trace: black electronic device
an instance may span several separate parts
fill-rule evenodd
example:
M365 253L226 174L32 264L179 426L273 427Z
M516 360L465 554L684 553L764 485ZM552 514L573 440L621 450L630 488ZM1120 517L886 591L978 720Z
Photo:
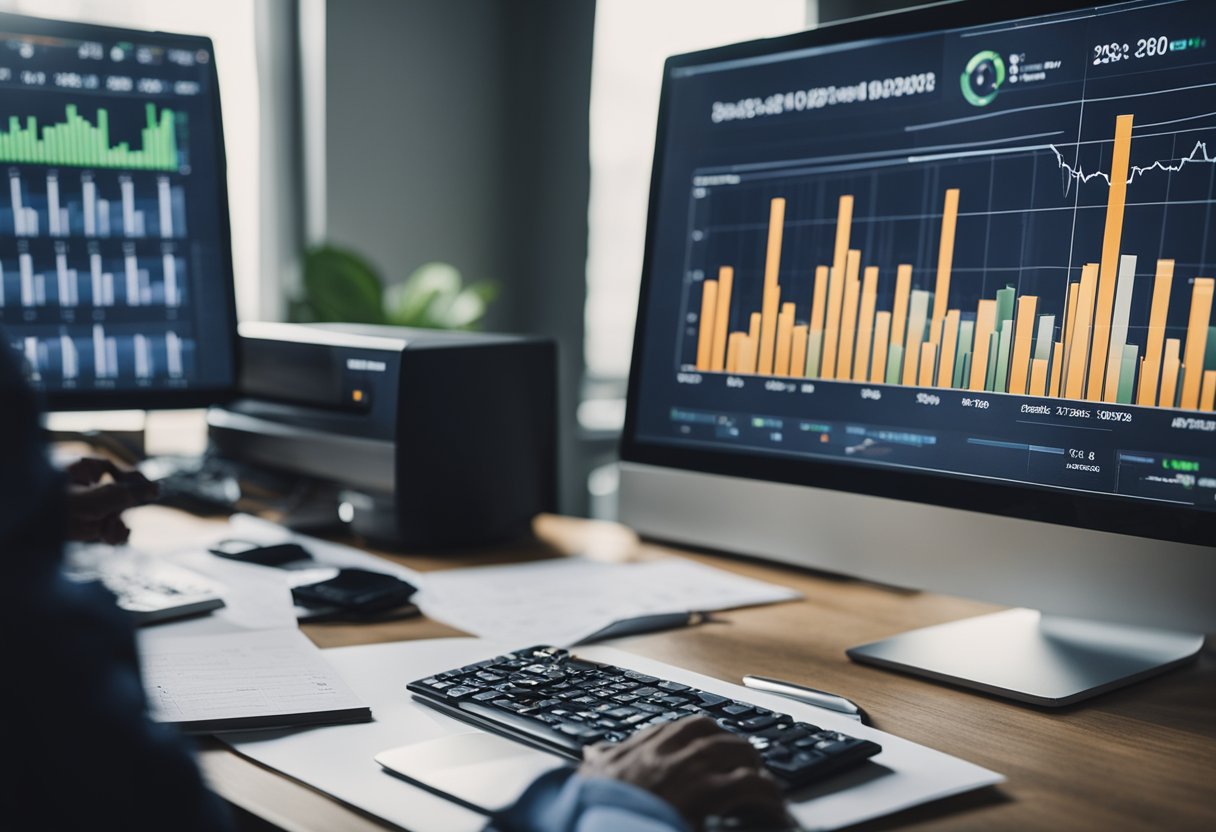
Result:
M45 394L50 409L63 410L202 406L229 399L236 385L236 323L223 134L214 50L208 38L45 20L5 14L0 15L0 160L7 183L0 207L0 324L4 338L22 357L28 381Z
M788 790L805 786L865 762L883 750L879 744L796 720L788 715L620 667L586 660L563 649L545 646L515 651L410 683L408 688L419 701L479 727L576 760L581 759L584 748L597 743L618 743L649 727L693 716L705 716L750 743L760 754L768 771Z
M552 340L534 337L361 325L241 324L241 397L207 413L213 455L239 463L305 477L319 485L324 518L347 521L352 532L383 543L411 547L440 547L484 544L526 536L536 514L556 508L556 347Z

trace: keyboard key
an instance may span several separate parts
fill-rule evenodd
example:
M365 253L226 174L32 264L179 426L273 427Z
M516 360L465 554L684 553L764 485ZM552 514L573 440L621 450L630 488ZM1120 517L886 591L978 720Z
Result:
M758 716L743 720L739 723L739 727L743 730L749 732L755 732L777 724L781 721L776 715L766 715Z

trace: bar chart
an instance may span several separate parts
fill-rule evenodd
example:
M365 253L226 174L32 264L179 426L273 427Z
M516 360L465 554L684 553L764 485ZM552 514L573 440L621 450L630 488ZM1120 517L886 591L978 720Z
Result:
M1213 316L1214 274L1188 242L1186 259L1173 257L1165 233L1152 245L1140 234L1127 246L1129 189L1145 188L1140 210L1185 210L1190 203L1209 202L1213 162L1206 135L1180 151L1173 145L1155 159L1162 143L1151 138L1133 141L1134 112L1120 112L1107 126L1105 141L1094 141L1089 167L1053 145L1029 148L1023 155L1039 180L1059 176L1059 195L1031 190L1027 203L1047 217L1105 191L1098 221L1065 224L1046 219L1031 229L1043 248L1097 253L1091 261L1029 268L1006 239L1019 233L1015 225L991 227L1003 197L995 176L979 168L968 169L967 181L989 181L985 194L945 185L939 171L928 174L940 187L923 189L930 204L922 214L900 217L900 229L919 258L892 262L894 225L872 221L883 212L871 188L828 198L822 188L767 186L763 229L707 249L701 279L691 282L686 306L692 313L679 365L702 372L954 389L1045 398L1206 411L1216 410L1216 328ZM1003 267L955 268L961 217L967 217L967 244L978 250L977 231L983 226L985 263L1004 246L1010 250ZM760 225L736 205L728 207L736 229ZM711 204L697 208L710 235L716 227ZM1192 176L1195 201L1173 178ZM763 263L740 280L740 263ZM860 230L855 215L863 209L871 220ZM782 266L793 252L797 267ZM882 172L889 182L902 174Z
M7 130L0 128L0 162L91 167L176 171L179 165L176 113L167 107L158 113L154 104L145 103L145 124L140 130L141 145L137 148L127 141L112 142L110 114L108 108L96 108L95 122L91 122L79 113L77 104L67 104L61 121L40 125L36 116L20 117L16 115L9 116Z
M32 174L14 168L9 171L8 199L0 205L0 235L28 238L81 236L92 239L183 238L187 236L186 207L183 189L166 175L139 174L131 172L104 175L91 171L69 174L55 168Z
M172 310L186 303L188 279L185 260L176 252L166 252L158 256L143 256L131 248L118 257L112 258L95 251L76 257L69 253L66 246L53 255L53 264L51 269L36 269L34 257L29 253L19 253L15 259L0 258L0 312L6 307L19 307L31 310L52 307L71 309L90 307L97 309L120 307L161 307Z
M56 383L71 386L87 379L92 386L114 384L124 381L147 385L157 378L180 379L187 376L195 347L193 340L179 336L174 330L157 333L142 332L125 326L120 332L114 332L98 322L87 335L66 327L23 336L12 346L22 353L32 380L41 382L52 380Z

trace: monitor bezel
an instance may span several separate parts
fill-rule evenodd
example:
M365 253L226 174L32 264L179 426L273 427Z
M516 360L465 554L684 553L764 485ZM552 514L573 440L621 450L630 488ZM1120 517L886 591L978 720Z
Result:
M216 147L216 163L219 192L219 257L222 279L226 280L226 310L230 327L230 370L228 383L214 386L191 386L183 389L113 390L69 390L40 388L36 391L49 411L136 410L186 409L226 403L238 395L240 362L231 238L226 154L217 67L214 46L210 37L111 26L2 13L0 17L0 31L11 28L10 35L26 34L84 40L92 39L141 40L175 48L206 49L211 57L209 64L213 132L212 139Z
M745 42L669 57L664 65L650 187L642 273L620 453L622 461L702 473L830 489L1152 539L1206 545L1216 543L1216 512L1161 505L1126 496L1097 494L1024 483L995 482L960 474L915 471L804 458L785 458L754 450L705 449L640 439L637 434L641 363L652 277L651 266L656 234L656 212L664 173L663 166L673 69L877 38L924 34L1115 5L1123 3L1073 0L1027 0L1014 6L970 0L950 0L904 11L860 18L780 37Z

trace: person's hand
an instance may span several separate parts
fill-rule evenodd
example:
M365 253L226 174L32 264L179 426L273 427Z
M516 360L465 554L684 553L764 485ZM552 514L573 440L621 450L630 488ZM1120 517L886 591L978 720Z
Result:
M708 817L743 815L758 828L782 829L788 826L781 787L763 770L760 756L747 742L721 729L711 719L696 717L665 724L633 736L617 745L601 744L586 748L579 774L589 777L614 778L649 791L669 803L696 829L702 829Z
M157 496L158 487L138 472L123 470L108 460L85 457L68 466L66 472L70 484L67 499L68 514L66 532L67 538L75 541L120 544L127 540L130 533L120 516L124 510L147 503Z

